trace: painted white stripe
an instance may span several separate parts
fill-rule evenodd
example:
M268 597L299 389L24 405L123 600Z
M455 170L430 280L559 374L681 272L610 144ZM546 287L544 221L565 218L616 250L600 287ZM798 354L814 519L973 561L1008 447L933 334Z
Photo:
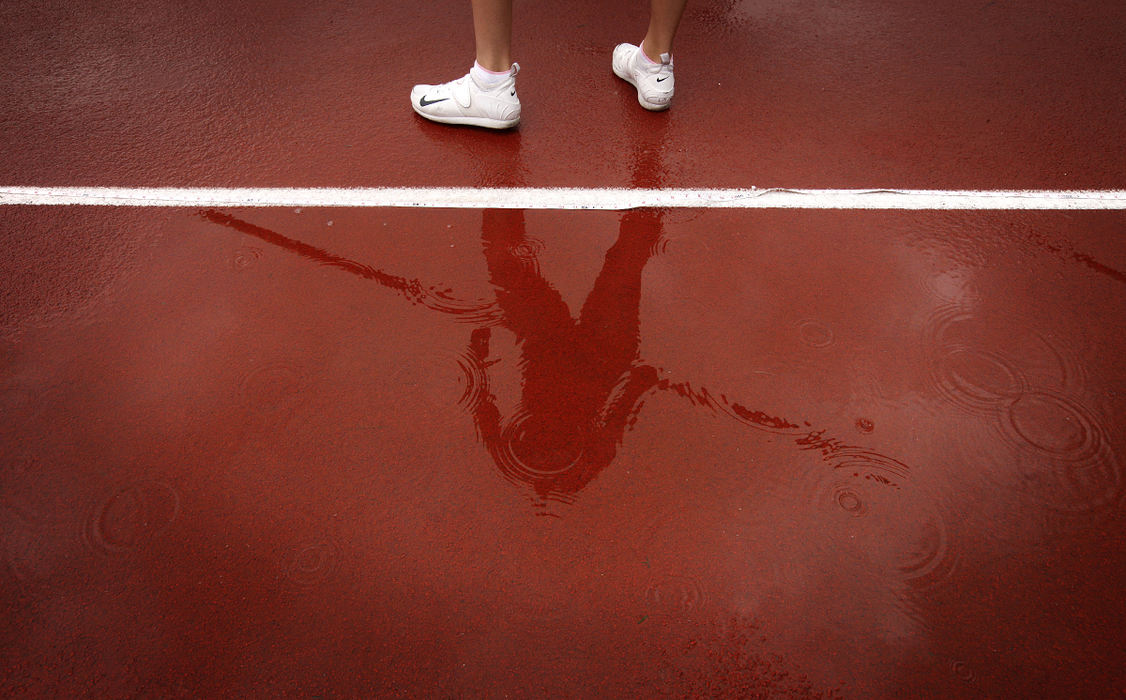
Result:
M548 209L573 210L621 210L642 207L682 208L947 210L1126 210L1126 190L957 190L755 189L611 189L583 188L171 188L43 187L0 187L0 205L62 205L160 207L382 207Z

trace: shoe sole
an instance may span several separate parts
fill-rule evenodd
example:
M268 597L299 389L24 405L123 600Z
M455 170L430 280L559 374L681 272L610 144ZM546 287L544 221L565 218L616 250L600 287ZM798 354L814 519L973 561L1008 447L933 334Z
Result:
M642 96L641 92L632 76L627 73L620 72L617 66L611 66L615 75L633 85L636 90L639 104L644 108L651 111L662 111L666 110L670 107L671 101L662 104L646 101Z
M510 120L500 120L484 117L470 117L466 116L450 117L443 117L427 114L421 111L416 104L412 102L412 106L417 114L428 120L444 124L473 126L497 130L509 129L518 125L520 121L520 117Z

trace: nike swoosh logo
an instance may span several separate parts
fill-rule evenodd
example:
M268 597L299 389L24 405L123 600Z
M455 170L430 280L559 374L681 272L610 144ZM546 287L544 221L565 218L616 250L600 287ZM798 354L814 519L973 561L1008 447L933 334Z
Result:
M666 77L658 78L656 80L658 83L663 81L667 79L667 75Z
M440 102L450 99L451 98L441 98L433 100L429 100L424 96L420 98L419 105L420 107L424 107Z

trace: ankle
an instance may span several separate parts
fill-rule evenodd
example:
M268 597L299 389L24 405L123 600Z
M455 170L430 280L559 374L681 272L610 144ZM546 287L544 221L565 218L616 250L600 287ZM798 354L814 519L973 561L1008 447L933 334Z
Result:
M476 60L470 72L475 82L483 88L493 88L503 83L511 77L511 68L503 71L494 71L483 66Z
M659 65L663 63L663 57L667 56L671 63L671 47L667 46L662 46L646 37L639 45L641 60L645 61L652 65Z

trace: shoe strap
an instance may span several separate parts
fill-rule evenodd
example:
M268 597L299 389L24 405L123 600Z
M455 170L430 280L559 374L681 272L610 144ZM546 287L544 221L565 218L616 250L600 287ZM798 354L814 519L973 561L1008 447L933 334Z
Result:
M467 75L463 78L455 81L450 92L456 103L463 108L468 108L471 104L472 85L476 85L475 84L471 75Z

